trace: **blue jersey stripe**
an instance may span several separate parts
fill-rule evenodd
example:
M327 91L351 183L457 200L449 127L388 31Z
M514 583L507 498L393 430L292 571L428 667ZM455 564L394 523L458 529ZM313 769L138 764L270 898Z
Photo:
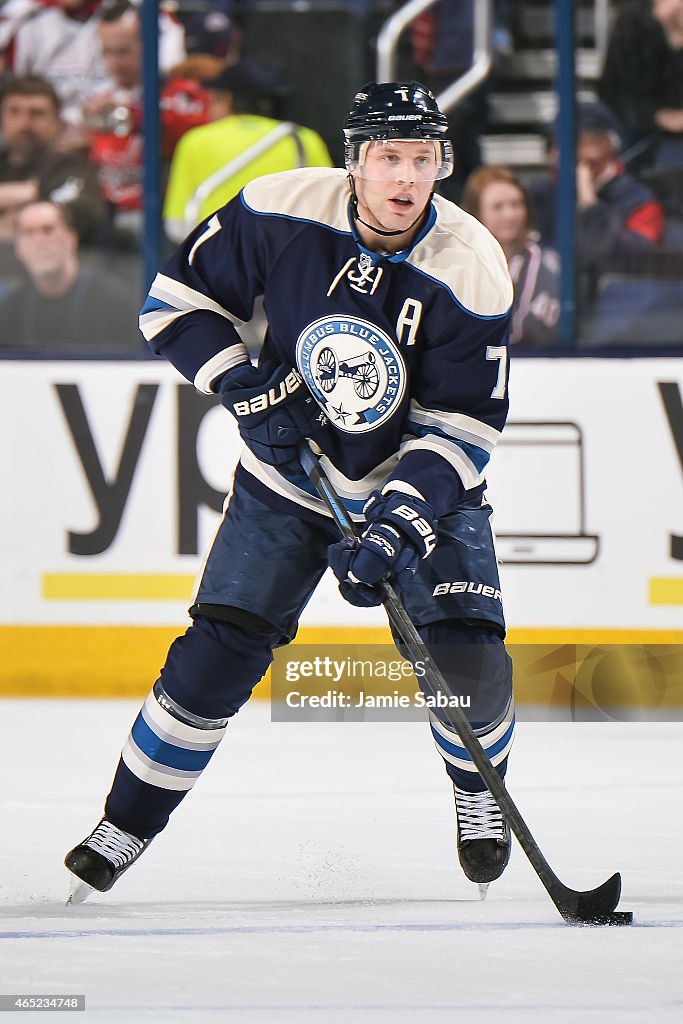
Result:
M478 446L456 439L433 424L427 425L418 423L409 419L408 424L411 434L418 439L430 435L436 435L455 447L460 448L468 457L479 473L483 472L490 460L490 454Z
M167 302L165 302L149 294L142 308L140 315L143 315L147 313L156 312L161 310L174 311L178 310L180 308Z

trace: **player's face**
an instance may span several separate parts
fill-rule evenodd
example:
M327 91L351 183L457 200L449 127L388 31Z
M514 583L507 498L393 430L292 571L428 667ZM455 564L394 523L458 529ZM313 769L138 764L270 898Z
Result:
M363 161L354 174L360 217L383 230L409 229L426 207L433 189L438 167L437 161L436 142L417 141L392 141L370 142Z
M358 171L360 177L367 180L390 181L402 180L434 182L440 175L437 143L430 140L381 140L368 143L360 161Z
M523 193L514 184L506 182L492 182L484 188L479 201L479 219L504 247L522 239L527 229L527 209Z

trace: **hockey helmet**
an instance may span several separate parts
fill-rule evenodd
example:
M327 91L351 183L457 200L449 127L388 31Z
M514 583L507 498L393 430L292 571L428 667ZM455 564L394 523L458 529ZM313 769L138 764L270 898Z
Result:
M345 164L350 172L357 171L361 177L374 177L378 174L365 165L370 142L391 143L401 141L434 141L435 160L424 166L421 172L422 180L439 180L451 174L453 167L453 153L451 144L447 137L448 125L446 117L440 110L433 94L419 82L368 83L355 95L353 106L344 124Z

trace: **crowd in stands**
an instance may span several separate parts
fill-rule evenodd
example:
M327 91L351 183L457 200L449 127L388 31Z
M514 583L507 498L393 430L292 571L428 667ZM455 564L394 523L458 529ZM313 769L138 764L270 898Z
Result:
M137 268L143 232L142 42L140 0L3 0L0 17L0 348L68 348L81 337L89 347L143 352L136 326L136 295L129 276L116 283L116 256L124 253ZM645 0L617 4L607 54L593 101L577 105L576 179L577 289L583 336L588 338L609 285L623 279L657 284L681 275L683 259L683 0ZM227 0L184 8L161 1L159 18L160 112L164 181L164 229L170 246L232 197L253 177L294 166L332 164L327 144L312 128L288 122L286 85L278 69L249 61L244 27L237 23ZM449 114L457 171L440 189L488 227L504 248L516 292L511 343L534 349L558 345L560 273L555 232L557 154L552 131L548 133L548 168L526 177L505 166L482 166L479 138L486 129L487 100L493 76ZM470 66L473 51L472 0L440 0L412 23L410 37L414 76L438 93ZM496 52L509 53L513 46L513 4L496 0L493 32ZM661 341L683 343L682 316L677 323ZM640 291L643 305L659 301L656 287Z

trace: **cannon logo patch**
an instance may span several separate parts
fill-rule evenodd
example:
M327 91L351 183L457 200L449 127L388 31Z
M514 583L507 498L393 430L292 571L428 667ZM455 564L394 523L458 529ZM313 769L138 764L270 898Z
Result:
M364 433L378 428L396 411L404 395L406 383L406 369L397 344L375 325L356 317L333 315L316 320L302 332L297 341L297 363L308 386L332 424L347 433Z

